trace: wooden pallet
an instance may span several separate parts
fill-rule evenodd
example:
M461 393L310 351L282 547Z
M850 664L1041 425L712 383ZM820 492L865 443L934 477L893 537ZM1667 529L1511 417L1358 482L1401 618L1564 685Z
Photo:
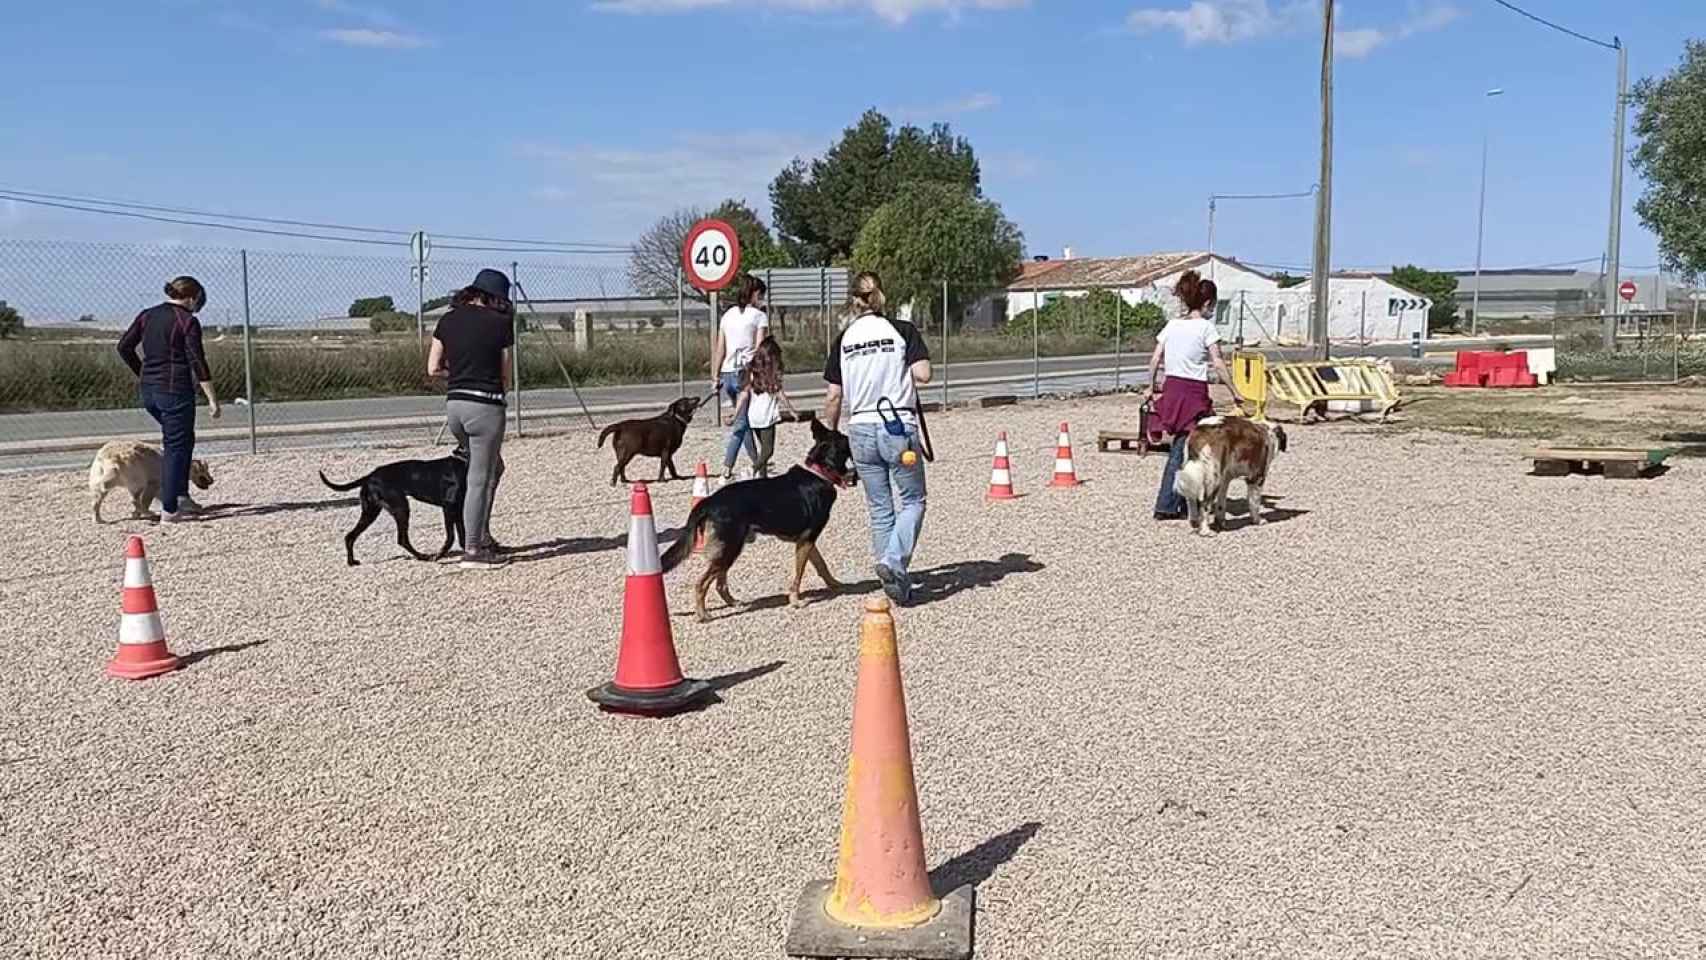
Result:
M1676 452L1676 448L1539 448L1526 455L1533 461L1533 474L1539 476L1562 476L1574 473L1602 473L1606 478L1633 479L1653 476L1661 471L1665 460Z
M1098 452L1104 453L1108 452L1146 454L1152 447L1141 433L1122 431L1098 431L1096 441Z

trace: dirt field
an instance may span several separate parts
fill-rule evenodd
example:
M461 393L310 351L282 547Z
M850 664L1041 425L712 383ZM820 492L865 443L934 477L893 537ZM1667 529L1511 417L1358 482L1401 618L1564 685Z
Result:
M928 603L897 613L929 862L938 888L978 885L977 956L986 960L1169 957L1684 957L1706 952L1706 619L1702 466L1688 459L1653 481L1527 477L1519 441L1462 438L1407 425L1297 428L1269 484L1274 522L1203 539L1149 517L1162 459L1094 454L1094 430L1131 423L1136 401L1124 398L941 414L926 530L917 562ZM9 636L0 653L0 955L51 958L386 957L777 958L799 888L834 871L860 603L873 589L861 495L843 500L822 547L854 592L791 611L779 597L792 551L768 540L750 549L730 580L751 611L691 622L685 575L669 578L678 648L690 675L720 678L722 703L664 722L600 715L582 691L610 678L619 626L627 495L605 485L611 460L582 433L511 444L494 532L526 550L508 571L479 574L403 559L382 519L357 548L367 565L346 569L341 539L357 510L313 477L317 467L340 479L417 450L330 451L216 461L218 519L177 527L93 526L78 474L0 479L0 522L10 534L0 590ZM101 675L116 640L122 542L145 532L168 633L185 669L141 684ZM1009 430L1022 500L984 504L995 430ZM1074 424L1083 489L1045 490L1059 420ZM686 514L688 483L655 491L664 530ZM684 465L721 448L709 426L693 432ZM782 427L778 459L804 453L804 427ZM415 514L416 545L436 544L436 516Z

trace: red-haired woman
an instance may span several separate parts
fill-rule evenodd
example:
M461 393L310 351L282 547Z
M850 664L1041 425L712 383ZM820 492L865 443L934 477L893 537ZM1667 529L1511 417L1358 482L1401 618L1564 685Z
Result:
M1149 387L1142 396L1146 403L1156 394L1156 384L1160 382L1160 399L1156 409L1159 427L1172 435L1172 444L1154 511L1156 520L1183 519L1186 515L1186 501L1174 490L1174 477L1183 463L1188 435L1197 421L1213 413L1208 376L1211 367L1232 391L1234 406L1242 413L1242 404L1220 350L1218 331L1205 310L1216 301L1217 291L1212 281L1203 281L1195 270L1185 271L1173 290L1187 312L1169 321L1158 336L1149 369Z

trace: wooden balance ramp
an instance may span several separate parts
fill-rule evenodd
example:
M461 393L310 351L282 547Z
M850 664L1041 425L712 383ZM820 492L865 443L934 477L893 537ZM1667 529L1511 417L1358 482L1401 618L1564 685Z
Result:
M1677 448L1580 448L1542 447L1529 452L1526 456L1533 461L1533 474L1537 476L1563 476L1575 473L1599 473L1608 478L1623 479L1636 479L1656 476L1664 470L1664 461L1677 452Z

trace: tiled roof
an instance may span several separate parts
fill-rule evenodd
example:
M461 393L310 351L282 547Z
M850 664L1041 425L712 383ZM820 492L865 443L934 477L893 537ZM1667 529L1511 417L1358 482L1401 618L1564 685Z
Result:
M1100 287L1142 287L1173 273L1206 264L1210 255L1205 252L1169 252L1137 256L1106 258L1085 258L1024 264L1020 277L1007 287L1010 292L1034 289L1067 290ZM1219 257L1220 261L1246 270L1250 269L1229 258Z

